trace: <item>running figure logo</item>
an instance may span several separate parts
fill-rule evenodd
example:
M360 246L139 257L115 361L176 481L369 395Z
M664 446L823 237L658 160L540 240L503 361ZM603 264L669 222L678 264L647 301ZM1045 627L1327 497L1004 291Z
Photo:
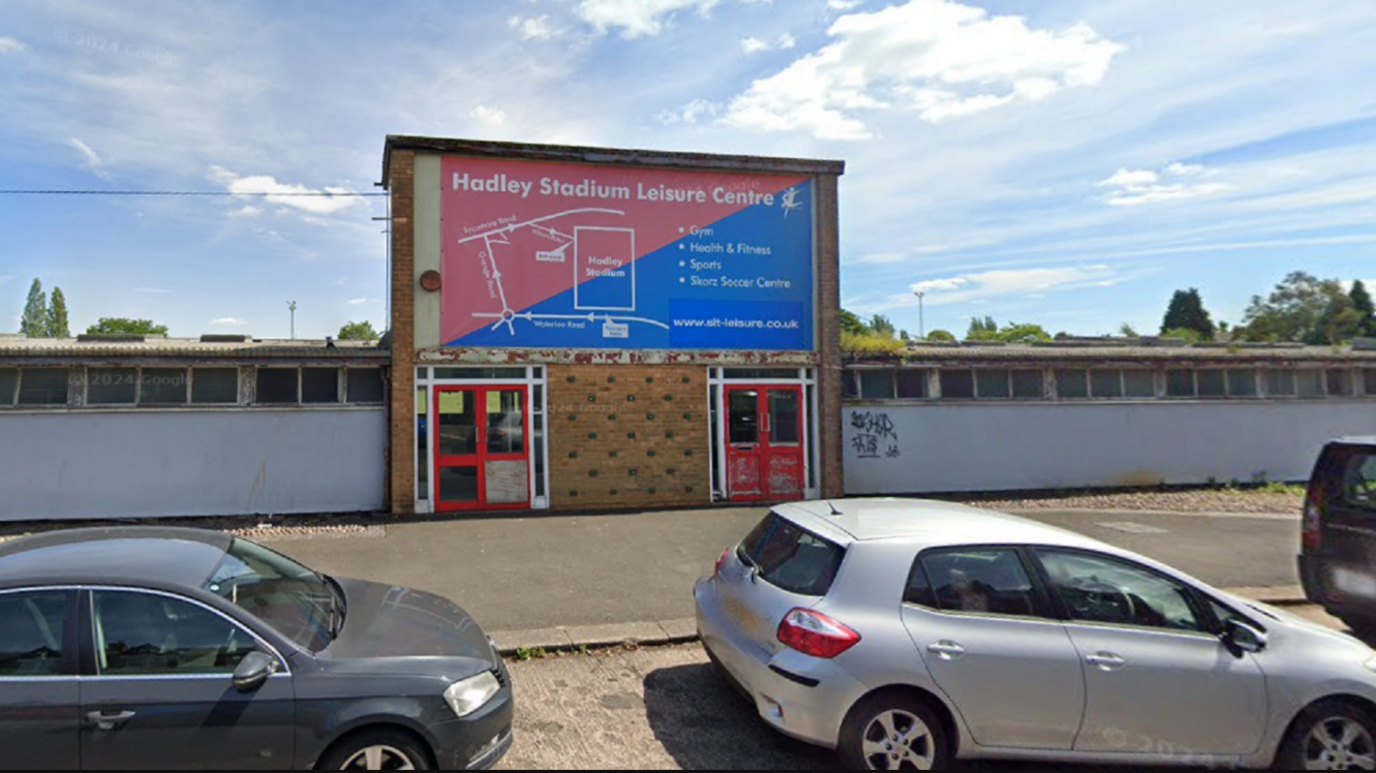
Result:
M799 191L795 188L790 188L784 193L781 202L781 204L786 220L792 212L803 208L803 203L799 201Z

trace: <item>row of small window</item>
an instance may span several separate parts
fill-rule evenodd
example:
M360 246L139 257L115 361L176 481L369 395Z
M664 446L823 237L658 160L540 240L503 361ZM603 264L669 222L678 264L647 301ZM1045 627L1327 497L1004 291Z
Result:
M1163 371L1143 369L982 369L870 369L845 372L842 385L846 399L885 400L1057 400L1244 399L1313 399L1376 396L1376 369L1170 369Z
M79 404L96 407L125 406L166 407L192 405L240 405L240 368L0 368L0 407L66 407L71 401L73 389L85 391ZM252 403L262 405L382 404L384 393L381 370L374 368L257 368Z

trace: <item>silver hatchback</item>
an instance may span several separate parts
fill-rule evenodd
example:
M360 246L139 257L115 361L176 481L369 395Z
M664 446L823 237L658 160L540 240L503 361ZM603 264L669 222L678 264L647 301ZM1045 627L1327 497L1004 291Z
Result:
M696 587L699 633L708 652L728 679L750 696L764 720L782 733L838 752L847 769L949 769L959 760L1021 760L1070 763L1297 769L1376 769L1376 653L1355 639L1209 587L1160 564L1085 537L1015 517L939 503L893 500L852 500L788 505L775 510L738 546L723 553L715 573Z

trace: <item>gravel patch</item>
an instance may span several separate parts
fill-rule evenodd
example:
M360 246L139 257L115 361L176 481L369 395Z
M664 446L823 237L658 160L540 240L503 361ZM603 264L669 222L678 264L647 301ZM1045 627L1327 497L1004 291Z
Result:
M1263 515L1277 514L1298 515L1303 511L1303 495L1299 493L1280 493L1265 491L1227 490L1186 490L1164 491L1156 490L1033 496L1025 498L1001 498L977 497L960 499L962 503L993 510L1081 510L1134 511L1199 514L1208 513L1256 514Z
M234 536L265 542L299 539L378 537L386 537L385 516L353 515L304 515L265 518L243 517L223 517L112 521L49 521L0 524L0 544L25 536L60 530L83 528L107 528L125 526L188 528L222 532Z

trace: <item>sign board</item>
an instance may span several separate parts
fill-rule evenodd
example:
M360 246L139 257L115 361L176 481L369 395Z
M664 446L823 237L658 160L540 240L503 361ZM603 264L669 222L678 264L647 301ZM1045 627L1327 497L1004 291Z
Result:
M621 168L493 159L444 158L442 169L443 265L442 340L451 347L808 351L814 350L814 190L809 177Z

